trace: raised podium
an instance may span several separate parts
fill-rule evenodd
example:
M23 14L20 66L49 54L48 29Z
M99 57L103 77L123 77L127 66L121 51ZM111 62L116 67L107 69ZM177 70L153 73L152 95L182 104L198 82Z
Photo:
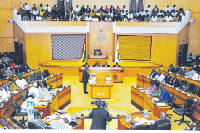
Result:
M106 76L112 74L109 72L98 72L96 73L95 74L95 76L92 76L89 81L89 84L91 88L91 98L109 99L110 99L111 95L111 87L113 86L113 82L111 77L108 77ZM93 72L90 73L93 73L94 74Z
M89 55L88 58L88 64L92 65L96 63L97 62L99 62L100 65L104 65L106 61L107 63L108 61L108 55Z

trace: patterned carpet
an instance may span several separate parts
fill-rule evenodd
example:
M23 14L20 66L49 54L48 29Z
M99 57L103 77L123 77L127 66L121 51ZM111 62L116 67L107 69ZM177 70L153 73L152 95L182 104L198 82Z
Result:
M109 103L108 104L109 113L115 116L118 114L126 114L140 111L137 108L131 104L131 86L137 85L136 84L136 78L134 77L125 77L123 83L114 83L114 84L111 90L111 99L107 99L105 100ZM65 85L71 85L71 97L72 95L71 104L62 110L65 112L67 112L71 114L77 114L79 117L82 113L86 116L88 116L91 111L89 110L96 107L96 105L91 105L91 101L95 99L91 99L90 92L90 88L88 84L87 89L88 93L90 94L84 94L83 91L83 84L79 82L79 77L77 76L64 76L63 83ZM175 119L181 119L181 116L176 115L178 114L173 113L173 110L170 110L166 113L170 114L174 114L171 120L172 126L172 130L184 130L187 126L187 125L183 123L179 127L178 122L174 122ZM109 123L109 127L111 130L117 128L117 119L115 119L110 122ZM92 120L90 119L86 119L85 122L85 126L84 124L85 129L90 129L90 127ZM191 120L187 117L185 117L186 120Z

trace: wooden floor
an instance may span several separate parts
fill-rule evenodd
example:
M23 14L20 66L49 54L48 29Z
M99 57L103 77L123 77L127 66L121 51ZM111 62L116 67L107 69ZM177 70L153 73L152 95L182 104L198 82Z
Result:
M131 104L131 86L136 85L136 77L125 77L123 83L114 83L114 84L111 90L111 99L106 100L108 103L108 108L110 113L114 116L118 114L126 114L135 112L139 111L136 107ZM91 111L91 109L96 107L95 105L91 105L91 101L93 101L90 96L90 89L89 85L87 86L89 94L84 94L83 91L83 84L79 82L79 77L77 76L64 76L63 83L65 85L70 85L73 87L71 88L72 94L72 99L71 104L64 109L63 110L64 112L68 112L72 114L76 114L79 116L83 113L86 117ZM166 113L174 114L171 120L172 126L172 130L184 130L187 126L187 125L183 123L179 127L178 122L174 122L175 119L181 119L181 116L176 115L173 111L174 110L171 110ZM111 130L117 128L117 120L115 119L110 122L109 123L109 127ZM91 124L91 120L87 119L86 121L85 119L85 129L89 129ZM190 120L191 121L188 117L185 117L186 120Z

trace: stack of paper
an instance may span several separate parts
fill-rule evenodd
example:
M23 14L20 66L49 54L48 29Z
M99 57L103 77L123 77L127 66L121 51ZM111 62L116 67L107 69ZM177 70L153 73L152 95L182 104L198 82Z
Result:
M159 107L165 107L166 105L166 103L157 103L155 104Z
M47 102L38 102L37 105L40 106L45 106L49 103Z
M46 101L51 101L52 99L52 95L47 95L49 96L43 96L45 97L41 100Z
M157 98L153 98L152 101L157 102L161 101Z

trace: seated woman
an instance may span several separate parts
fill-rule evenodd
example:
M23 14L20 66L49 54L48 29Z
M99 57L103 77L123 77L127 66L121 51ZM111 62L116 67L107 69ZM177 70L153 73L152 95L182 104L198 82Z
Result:
M48 96L52 93L49 91L48 90L45 86L44 88L44 83L42 82L41 81L40 85L39 89L38 89L40 97L47 96Z
M157 87L155 83L155 80L151 80L150 83L151 86L145 90L148 91L146 92L153 93L157 91Z

